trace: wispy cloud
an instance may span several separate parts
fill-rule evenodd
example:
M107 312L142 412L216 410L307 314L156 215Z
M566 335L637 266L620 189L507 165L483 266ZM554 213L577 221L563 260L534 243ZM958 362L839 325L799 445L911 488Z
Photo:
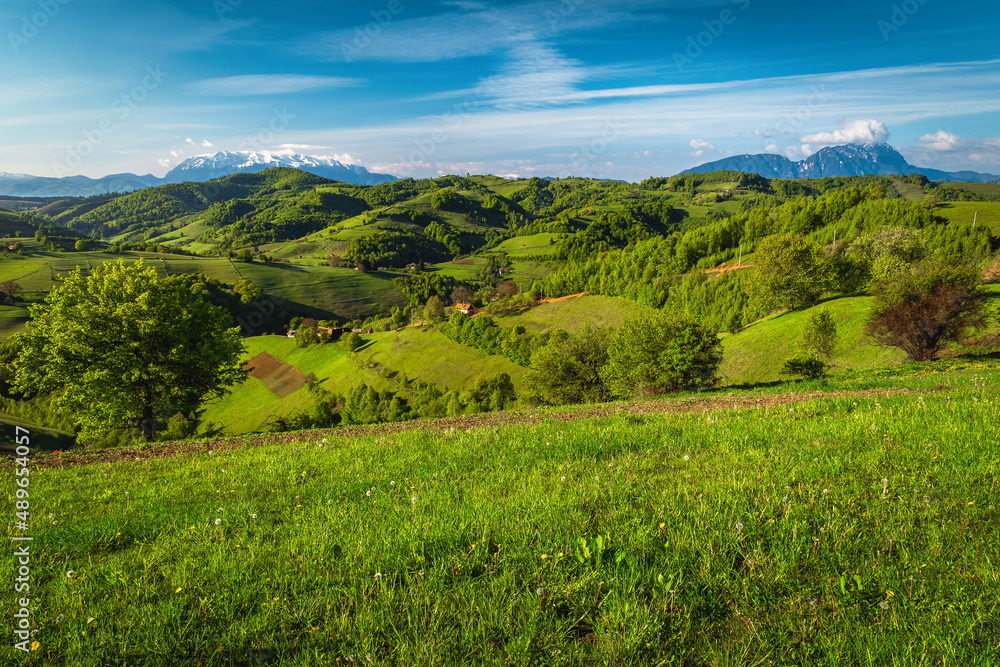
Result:
M623 150L658 154L674 151L668 158L647 158L649 173L673 173L697 163L699 156L692 153L720 145L737 152L786 152L790 147L778 144L776 133L761 131L806 108L793 136L796 155L806 155L826 141L876 140L911 124L952 117L958 107L969 113L1000 114L1000 89L981 86L982 81L995 78L999 68L995 62L956 64L727 81L703 84L568 92L558 99L574 98L583 92L592 95L592 103L563 106L507 107L481 103L462 118L441 114L372 126L310 131L288 139L303 143L321 141L347 152L363 151L379 164L406 164L414 174L430 174L448 164L490 161L489 156L508 156L514 151L578 152L599 136L610 119L623 128L618 141ZM418 164L405 159L419 147L434 146ZM810 108L804 106L816 90L822 90L825 102ZM984 145L980 153L986 165L991 154ZM569 88L578 81L571 76L562 87ZM511 85L511 99L517 99L517 86ZM845 117L865 121L844 122ZM605 167L594 162L594 170ZM569 159L563 168L572 169Z
M257 75L242 75L201 80L188 84L188 90L193 93L203 95L232 96L245 96L287 94L359 86L364 84L364 80L355 78L289 74L259 74Z
M588 76L580 61L567 58L550 46L531 42L513 46L508 55L509 61L503 65L499 73L484 79L480 88L489 92L499 106L511 109L543 106L568 97L577 91L576 85L585 80Z
M454 2L449 4L460 11L408 19L405 13L387 16L355 27L320 33L304 39L295 49L303 55L338 62L367 60L401 62L432 62L472 56L481 56L507 50L522 42L545 39L566 31L604 27L632 17L627 11L613 11L609 5L629 3L558 2L548 1L522 3L500 7L487 7L482 2Z

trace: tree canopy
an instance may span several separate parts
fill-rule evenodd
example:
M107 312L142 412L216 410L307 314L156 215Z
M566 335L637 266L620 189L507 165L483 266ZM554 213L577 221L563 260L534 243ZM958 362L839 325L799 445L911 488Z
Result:
M192 411L205 400L227 393L227 388L243 380L248 373L239 366L244 346L227 313L176 283L158 280L155 271L140 261L130 266L121 261L97 267L89 277L77 269L52 291L44 303L32 305L28 331L15 337L22 350L14 369L19 390L26 393L58 392L57 407L73 415L83 437L94 437L114 429L139 427L144 440L152 439L158 418L163 421L179 412Z
M619 398L654 395L679 391L686 388L707 388L716 384L718 367L722 359L722 345L716 334L684 316L677 314L656 313L627 319L612 336L608 352L608 360L601 373L611 394Z
M762 313L777 303L786 306L789 311L802 304L812 302L829 288L831 277L830 268L822 249L795 233L768 236L754 249L756 269L748 281L747 288L753 305Z

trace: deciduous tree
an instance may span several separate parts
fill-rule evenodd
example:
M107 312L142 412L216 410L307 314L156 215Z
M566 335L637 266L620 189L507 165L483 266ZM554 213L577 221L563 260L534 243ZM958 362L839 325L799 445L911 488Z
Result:
M922 361L936 358L943 345L950 341L961 342L969 332L984 325L988 318L978 269L971 265L951 265L938 260L926 260L909 271L875 283L872 288L875 299L866 324L866 334L884 345L898 347L906 352L908 361Z
M800 305L813 301L829 288L832 274L825 255L820 247L795 234L788 233L764 238L757 247L754 255L756 268L747 281L747 290L751 303L751 310L760 313L764 313L779 304L791 311Z
M682 315L657 313L629 319L613 334L608 351L608 361L601 373L612 395L621 398L655 395L679 391L685 388L707 388L716 384L718 367L722 359L722 345L716 334Z
M152 440L157 418L164 419L179 412L188 413L206 400L224 394L248 375L239 365L244 346L227 313L174 283L159 281L155 271L141 261L130 266L121 261L95 268L90 276L84 276L79 268L53 289L44 303L31 306L27 332L15 337L23 349L15 365L18 390L31 394L61 390L56 406L74 416L82 437L97 436L116 428L138 427L145 440Z

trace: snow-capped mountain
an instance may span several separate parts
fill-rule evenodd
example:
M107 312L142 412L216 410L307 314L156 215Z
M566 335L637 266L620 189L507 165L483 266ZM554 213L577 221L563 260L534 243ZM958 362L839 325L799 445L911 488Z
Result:
M296 168L323 177L344 182L371 185L396 180L396 177L386 174L371 173L363 166L346 164L329 157L310 156L283 153L239 151L221 151L213 154L193 156L184 160L166 174L162 182L171 183L186 181L204 181L236 173L251 173L274 167Z
M703 164L681 172L682 174L729 170L756 173L766 178L794 179L799 178L818 178L838 176L854 176L868 174L884 175L921 173L931 180L949 180L990 182L1000 177L971 171L949 172L910 165L900 153L886 143L866 143L826 147L803 160L794 162L783 156L774 154L738 155Z
M301 169L310 173L341 182L370 185L396 180L395 176L369 172L364 166L344 164L332 158L281 153L238 151L221 151L211 155L201 155L185 159L161 178L148 174L142 176L130 173L115 174L95 179L84 176L70 176L58 178L0 172L0 196L35 197L90 196L112 192L127 192L169 183L188 181L203 181L243 172L255 172L274 167L287 167Z

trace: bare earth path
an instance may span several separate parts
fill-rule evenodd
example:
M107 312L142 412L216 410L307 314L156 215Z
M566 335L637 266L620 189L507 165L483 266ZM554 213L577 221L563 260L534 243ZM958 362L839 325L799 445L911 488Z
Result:
M533 424L549 420L568 421L625 414L635 415L676 414L724 410L768 408L803 402L819 398L887 396L911 391L901 389L828 392L798 392L758 396L730 395L642 401L586 406L567 412L540 412L527 409L485 414L361 426L354 426L271 434L257 434L208 440L159 443L146 447L93 450L78 449L58 455L49 455L34 459L33 466L45 468L71 467L98 463L163 458L185 453L218 452L271 444L285 444L327 438L334 447L338 439L362 435L381 435L416 430L438 430L488 428L517 424Z

